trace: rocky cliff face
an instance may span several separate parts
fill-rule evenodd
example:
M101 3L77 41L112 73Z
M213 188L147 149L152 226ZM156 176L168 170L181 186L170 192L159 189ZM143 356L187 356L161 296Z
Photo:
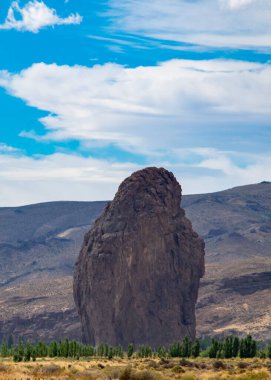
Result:
M191 224L180 207L181 189L173 174L164 169L148 168L133 174L122 183L113 201L108 204L101 216L95 223L92 229L86 234L76 267L74 279L74 298L81 318L84 341L94 344L105 342L113 345L120 344L126 347L129 343L158 345L167 344L187 336L195 338L195 308L200 280L204 272L204 243L192 229Z

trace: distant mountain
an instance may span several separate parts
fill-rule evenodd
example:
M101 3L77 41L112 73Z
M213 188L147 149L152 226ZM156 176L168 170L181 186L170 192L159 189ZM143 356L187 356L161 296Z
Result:
M86 232L108 202L52 202L48 203L12 208L0 208L0 336L22 335L31 339L41 338L47 339L67 336L80 339L80 325L74 306L72 295L72 277L74 263ZM196 231L206 240L206 273L201 285L197 310L198 334L202 336L235 332L242 334L249 332L262 339L271 339L271 183L263 182L259 184L239 187L216 193L184 196L182 204Z
M271 183L263 182L259 184L239 187L217 193L202 195L193 195L184 197L183 205L189 218L193 221L193 226L205 240L206 246L206 274L202 281L197 309L198 331L200 335L220 334L221 335L233 332L242 333L251 333L260 339L271 339L271 187Z
M30 274L37 272L54 272L58 274L71 274L73 270L75 258L82 242L84 233L87 231L90 225L97 217L107 202L52 202L14 208L0 208L0 255L1 259L0 276L0 284L10 283L15 279L20 279Z
M21 207L11 208L0 208L0 336L21 335L34 339L39 337L45 339L67 336L80 339L80 327L78 317L74 307L72 295L72 278L74 263L78 255L83 238L89 227L101 212L107 202L52 202Z

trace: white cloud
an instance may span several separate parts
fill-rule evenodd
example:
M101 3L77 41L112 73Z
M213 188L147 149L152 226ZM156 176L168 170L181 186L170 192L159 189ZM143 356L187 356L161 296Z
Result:
M10 74L6 72L0 72L0 86L4 87L10 94L23 100L30 106L49 112L49 115L40 120L46 128L46 134L42 139L61 141L67 139L76 139L88 144L95 143L102 145L113 143L126 149L148 154L189 143L186 138L188 132L194 140L205 129L213 128L214 135L232 126L237 129L245 124L257 123L259 127L270 119L271 107L270 89L271 85L271 65L236 61L215 60L207 61L172 60L156 66L129 68L114 64L97 65L91 68L79 66L73 67L41 64L36 64L18 74ZM242 135L246 139L247 130Z
M220 0L220 1L222 5L234 10L236 9L244 8L250 4L254 2L256 3L257 1L259 4L259 0Z
M188 188L188 193L192 192L197 193L204 193L227 189L232 187L251 184L254 183L259 183L263 181L271 181L271 174L268 170L268 167L271 163L271 154L260 154L256 155L250 154L241 154L237 152L231 152L221 151L214 149L202 149L202 160L197 165L198 168L210 170L213 174L212 176L204 175L200 175L196 178L194 177L190 183L187 181L188 186L193 184L193 187ZM238 165L238 160L249 162L245 165ZM196 192L197 187L197 182L199 187ZM193 169L191 171L193 174Z
M31 106L49 113L47 117L40 119L45 128L45 136L36 136L34 131L21 132L21 136L52 141L79 140L92 157L88 158L60 153L48 156L28 157L3 145L0 157L1 205L11 205L63 199L94 200L112 198L120 182L140 166L132 163L122 164L116 160L96 159L92 152L93 147L103 147L109 144L115 144L126 150L144 154L147 165L164 166L173 171L182 184L185 193L201 193L225 189L233 186L271 179L270 175L271 156L266 152L270 142L271 86L271 65L237 61L214 60L206 61L172 60L156 66L129 68L114 64L98 65L93 67L48 65L43 63L37 64L15 75L5 71L0 72L0 83L11 95L21 99ZM254 150L255 154L247 153Z
M117 189L120 182L130 173L139 168L135 165L131 164L116 164L108 162L104 160L96 160L92 158L84 158L76 155L60 154L55 154L47 156L29 157L22 155L17 156L13 155L0 153L0 170L1 192L0 206L14 206L47 201L62 200L103 200L110 199Z
M5 153L17 153L21 151L18 149L3 143L0 143L0 154Z
M63 154L36 157L16 156L8 154L0 154L0 170L1 192L0 206L15 206L46 201L65 200L78 200L87 201L112 199L121 181L135 171L141 168L139 165L114 163L108 161ZM249 157L254 162L242 169L234 163L235 153L206 148L202 149L199 148L184 152L179 152L180 156L197 153L200 157L199 164L174 164L158 160L152 163L159 167L164 166L169 170L173 171L182 186L184 194L204 193L226 189L235 186L258 182L265 180L271 181L271 174L269 169L271 164L271 155L264 155Z
M4 23L0 25L0 29L15 29L19 31L27 31L35 33L39 32L39 30L45 27L59 25L80 24L82 21L82 17L78 14L72 14L65 18L58 17L56 10L48 7L43 1L33 0L26 3L24 7L20 7L19 2L15 1L12 2L7 15L6 19Z
M110 0L110 11L108 13L112 20L113 25L116 29L142 36L146 36L159 39L176 41L217 48L268 49L270 52L271 38L271 4L270 0L199 0L195 1L179 0L153 0L147 3L143 0Z

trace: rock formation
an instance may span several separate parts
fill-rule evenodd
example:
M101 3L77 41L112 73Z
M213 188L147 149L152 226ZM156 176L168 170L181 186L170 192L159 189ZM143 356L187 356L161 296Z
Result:
M76 266L74 278L74 298L81 320L84 341L93 344L104 342L113 345L121 344L126 347L129 343L157 346L163 344L167 345L186 336L195 338L195 309L200 279L204 273L204 243L192 229L191 224L180 205L181 199L181 188L173 174L162 168L147 168L134 173L121 184L113 201L109 203L90 231L86 235Z

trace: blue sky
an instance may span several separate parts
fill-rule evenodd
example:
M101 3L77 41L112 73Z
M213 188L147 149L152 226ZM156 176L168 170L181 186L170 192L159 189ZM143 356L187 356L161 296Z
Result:
M163 166L174 172L186 194L209 192L271 179L270 169L271 159L270 141L271 135L271 4L269 0L154 0L149 4L142 0L114 0L96 1L76 0L12 1L2 0L0 7L0 170L1 189L0 206L16 205L53 200L95 200L112 198L120 182L132 172L145 166Z

